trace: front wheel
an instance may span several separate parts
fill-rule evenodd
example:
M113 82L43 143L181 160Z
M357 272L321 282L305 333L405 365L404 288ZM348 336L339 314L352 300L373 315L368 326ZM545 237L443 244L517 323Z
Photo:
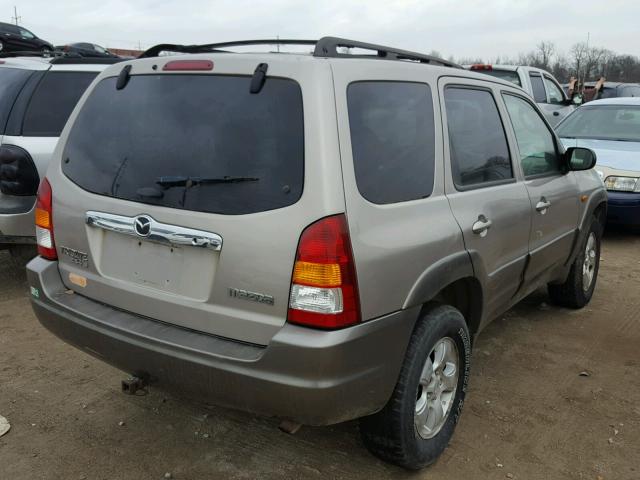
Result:
M452 436L461 412L466 392L470 364L471 348L468 329L463 316L457 309L445 304L434 307L419 319L410 340L397 384L388 404L378 413L360 420L360 428L364 444L375 455L384 460L409 469L417 470L434 462L447 446Z
M579 252L572 265L566 281L562 284L548 284L548 291L551 301L555 304L566 307L578 309L588 304L592 297L595 289L599 267L602 231L602 227L597 218L593 217L590 226L582 243Z

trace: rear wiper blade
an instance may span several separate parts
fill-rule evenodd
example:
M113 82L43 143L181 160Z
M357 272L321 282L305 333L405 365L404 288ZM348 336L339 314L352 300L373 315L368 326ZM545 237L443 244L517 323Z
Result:
M178 187L185 187L189 188L198 185L212 184L235 183L259 181L259 178L253 177L236 177L232 176L216 177L176 176L161 176L156 181L157 184L165 188Z

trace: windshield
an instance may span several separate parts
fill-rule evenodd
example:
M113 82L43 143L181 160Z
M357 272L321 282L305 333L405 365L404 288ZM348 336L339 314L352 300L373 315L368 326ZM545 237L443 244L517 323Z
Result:
M508 81L516 85L521 86L521 81L519 75L516 71L493 69L495 70L483 70L478 72Z
M90 192L117 198L180 209L225 214L243 214L272 210L293 204L301 197L303 186L304 151L302 95L299 85L291 79L268 78L259 94L250 94L251 77L181 74L132 76L124 89L116 90L116 77L105 78L94 88L75 121L64 150L63 171L72 181Z
M558 127L557 132L560 137L566 138L614 140L623 141L633 141L640 142L640 106L617 105L582 106L572 114Z

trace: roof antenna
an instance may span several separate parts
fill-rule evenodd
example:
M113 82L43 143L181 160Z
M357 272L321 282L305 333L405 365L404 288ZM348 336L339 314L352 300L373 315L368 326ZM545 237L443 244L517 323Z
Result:
M119 74L117 80L116 84L116 88L117 90L121 90L128 84L130 77L130 72L132 67L131 64L127 64L129 65L125 65Z
M250 93L255 94L259 93L264 85L266 79L266 75L268 68L268 63L260 63L256 68L253 75L250 86Z

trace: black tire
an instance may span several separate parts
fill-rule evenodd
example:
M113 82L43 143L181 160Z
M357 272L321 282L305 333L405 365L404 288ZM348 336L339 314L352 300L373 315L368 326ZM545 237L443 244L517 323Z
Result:
M548 292L551 302L557 305L569 308L578 309L583 307L588 304L592 297L595 289L599 269L601 245L602 231L602 226L596 217L592 217L590 226L580 244L578 253L572 265L567 278L563 284L548 284ZM587 289L585 283L585 278L583 274L583 269L585 262L587 245L592 234L595 240L595 257L593 260L593 275Z
M15 245L8 248L11 255L14 265L19 268L24 268L28 262L36 256L37 256L37 248L32 245Z
M4 51L4 44L1 40L0 43L0 52Z
M386 406L379 413L360 419L360 429L363 441L370 452L383 460L408 469L417 470L434 462L445 449L449 443L461 413L466 392L470 367L471 345L468 329L463 315L456 309L447 305L436 305L422 316L418 321L411 336L397 384ZM442 426L433 437L426 439L420 436L414 422L417 400L421 392L419 382L426 360L438 342L446 338L451 339L457 348L458 366L458 379L454 395Z

